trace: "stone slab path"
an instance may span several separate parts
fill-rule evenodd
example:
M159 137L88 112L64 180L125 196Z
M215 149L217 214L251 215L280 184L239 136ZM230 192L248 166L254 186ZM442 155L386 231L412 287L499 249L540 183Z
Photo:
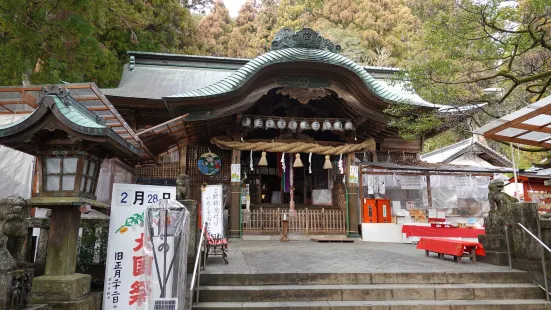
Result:
M284 243L276 241L238 241L230 242L228 252L229 265L225 265L221 257L217 256L208 258L206 270L201 272L216 274L292 273L365 273L388 272L495 272L512 271L507 267L495 266L478 262L474 265L464 257L464 264L458 264L448 255L445 260L438 259L434 253L429 257L425 257L425 251L416 249L416 245L410 244L378 243L365 242L358 240L353 243L319 243L308 241L295 241Z

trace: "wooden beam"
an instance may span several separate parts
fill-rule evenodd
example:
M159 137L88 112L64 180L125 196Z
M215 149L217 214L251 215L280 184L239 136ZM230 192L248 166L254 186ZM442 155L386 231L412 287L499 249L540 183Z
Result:
M487 138L491 139L501 141L517 143L534 146L539 146L551 149L551 143L545 142L541 142L525 139L518 138L508 137L497 135L493 135Z
M22 114L30 114L34 112L32 111L19 111L15 112L0 112L0 115L5 115ZM5 109L7 109L6 107Z
M2 87L0 88L0 92L15 92L34 91L39 91L45 86L32 86L28 87Z
M73 97L75 100L80 102L81 101L100 101L102 100L95 96L85 96L81 97Z
M38 108L37 99L38 98L36 98L30 94L28 92L24 91L21 99L22 99L23 102L35 109Z
M551 111L551 105L547 105L540 108L534 110L522 116L510 121L496 127L484 133L484 137L489 137L503 130L514 126L534 117Z
M518 123L520 124L516 124L511 128L521 129L525 130L534 131L538 132L547 133L551 134L551 128L549 127L542 127L534 125L525 124L523 123ZM526 132L521 134L526 134Z
M93 107L88 107L87 106L88 110L93 111L107 111L111 110L109 108L104 106L105 107L99 107L95 106Z

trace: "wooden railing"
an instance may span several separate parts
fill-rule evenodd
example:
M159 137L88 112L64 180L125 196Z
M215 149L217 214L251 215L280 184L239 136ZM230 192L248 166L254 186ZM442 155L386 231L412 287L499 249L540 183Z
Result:
M296 216L290 216L289 209L265 209L261 208L257 210L242 211L243 232L248 233L278 233L282 231L281 219L283 219L285 213L289 222L288 232L313 233L327 233L332 234L345 233L346 229L346 222L345 213L338 209L304 209L296 210Z

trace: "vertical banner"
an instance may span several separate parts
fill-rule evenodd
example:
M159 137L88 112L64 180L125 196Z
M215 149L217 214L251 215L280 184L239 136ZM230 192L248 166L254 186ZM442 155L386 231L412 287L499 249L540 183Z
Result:
M231 182L241 182L241 164L231 164Z
M146 287L144 279L144 273L145 269L144 242L145 211L148 206L162 199L174 199L176 195L176 187L127 184L114 183L112 193L108 248L105 277L103 309L107 310L114 309L138 309L144 304L146 297Z
M370 195L374 194L374 176L372 175L368 175L367 180L368 194Z
M207 229L209 234L213 236L216 235L224 235L223 218L222 190L222 185L208 185L202 188L201 203L201 214L203 222L207 222Z
M359 182L358 176L359 174L359 170L358 166L354 165L351 165L349 169L349 184L358 184Z
M385 175L380 175L378 179L378 189L379 193L384 195L386 193L386 189L385 180L386 179Z

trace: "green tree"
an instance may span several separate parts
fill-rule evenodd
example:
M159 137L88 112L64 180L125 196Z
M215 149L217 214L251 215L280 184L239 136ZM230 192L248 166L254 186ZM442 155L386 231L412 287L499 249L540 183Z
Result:
M1 85L19 85L23 83L57 83L61 80L72 82L94 82L103 87L116 86L121 75L122 64L127 62L126 50L194 52L194 28L189 11L176 0L127 1L107 0L82 0L61 3L53 0L35 1L11 0L0 2L0 81Z
M484 1L465 1L453 3L443 0L432 0L429 7L417 7L418 13L429 17L424 26L423 37L415 52L418 56L409 65L408 75L413 85L425 99L433 102L450 103L458 106L480 102L490 103L474 119L481 124L550 94L551 72L551 2L544 0L523 0L516 2L498 0ZM486 88L504 89L496 98L486 98L483 91ZM436 11L431 8L436 7L440 10Z
M218 56L228 56L228 44L233 27L233 21L230 16L228 10L221 0L217 0L214 4L212 11L209 14L202 18L198 26L198 37L200 41L202 52L207 55Z
M240 9L237 17L235 21L235 25L229 39L228 46L228 56L233 57L252 58L264 52L256 35L257 29L258 8L253 0L248 0Z

